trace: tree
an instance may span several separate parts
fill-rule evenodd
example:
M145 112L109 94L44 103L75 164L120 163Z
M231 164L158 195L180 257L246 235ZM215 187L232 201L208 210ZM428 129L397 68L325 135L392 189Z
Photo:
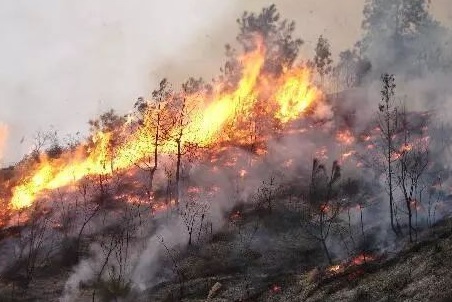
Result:
M439 45L440 49L444 48L439 41L444 39L443 31L438 22L434 21L428 10L430 1L424 0L366 0L363 12L363 17L362 28L365 33L363 39L357 43L360 49L362 55L370 58L373 65L377 67L377 74L394 66L396 64L406 70L407 74L416 74L422 70L420 57L428 57L428 61L435 61L438 57L437 50ZM431 62L425 62L428 67Z
M123 202L115 209L117 215L115 221L110 223L105 219L102 220L103 223L101 232L98 234L97 241L102 252L101 262L94 264L97 269L95 284L92 295L95 302L96 290L100 288L100 293L103 299L110 301L125 297L130 292L132 281L131 275L133 268L132 264L133 258L133 252L137 251L138 233L141 222L141 203L136 204L128 202ZM108 215L108 211L103 214Z
M34 140L31 153L31 157L37 162L41 162L39 161L43 158L40 156L46 156L50 158L56 158L61 154L62 150L58 143L58 136L57 131L53 130L47 131L38 131L35 133ZM45 153L42 151L47 151Z
M96 119L90 120L88 123L90 127L90 132L93 137L100 132L109 134L109 138L107 146L107 154L108 158L105 158L105 161L110 161L110 169L112 173L114 169L114 163L115 153L118 147L123 140L123 134L122 130L126 122L126 118L117 114L113 109L112 109L102 114ZM108 162L104 162L105 167ZM96 141L92 139L91 141Z
M152 197L152 189L154 177L158 167L159 148L167 140L171 126L171 122L165 102L169 101L173 93L171 86L167 79L163 79L159 84L159 88L152 92L152 102L148 102L140 97L134 106L137 110L140 117L139 121L140 127L140 132L146 141L145 143L149 149L146 153L148 154L141 163L136 164L138 167L148 173L148 183L146 187L146 194L150 200Z
M284 67L291 67L297 57L299 49L303 42L302 40L293 38L295 27L295 21L282 20L277 10L276 6L273 4L268 7L263 8L259 14L252 13L245 11L241 17L237 21L239 28L239 32L237 40L246 53L255 48L255 38L256 34L262 37L266 50L266 58L264 69L267 72L278 74L282 71Z
M330 73L332 69L332 64L333 60L331 58L330 44L329 44L328 40L321 35L318 40L315 50L314 64L317 71L320 76L322 85L324 84L324 77Z
M205 202L194 196L187 196L184 201L182 205L178 208L178 212L186 228L188 235L188 246L192 246L194 233L196 229L201 230L203 226L204 219L206 218L206 214L208 209L208 204Z
M42 202L33 202L33 205L24 212L20 212L17 217L20 230L19 234L20 236L14 248L14 256L15 260L7 272L5 272L5 277L9 277L13 281L23 288L27 288L32 281L36 273L37 268L43 264L45 260L44 253L46 246L46 242L50 234L49 227L51 221L52 211L44 207ZM21 227L22 222L19 221L21 214L25 214L28 219L25 224Z
M366 32L366 38L369 39L378 35L382 35L396 39L409 37L421 32L426 27L435 23L428 11L429 7L429 1L423 0L367 0L363 10L364 18L361 26ZM364 47L370 46L370 44L365 44ZM365 41L369 43L372 41Z
M347 89L361 85L365 76L368 74L372 67L370 61L362 57L358 54L356 49L343 51L339 55L339 62L335 68L339 76L342 83L343 88Z
M338 224L338 216L342 207L342 202L339 193L338 183L341 176L341 169L337 161L333 161L332 169L329 176L324 165L319 163L318 159L314 159L311 172L311 177L305 215L303 218L307 232L312 238L320 242L327 258L329 263L332 264L332 259L326 243L331 233L333 227Z
M184 140L189 131L196 131L196 129L189 129L189 127L195 108L187 103L187 97L196 94L203 88L204 84L203 80L201 78L197 79L190 77L186 82L182 84L182 97L174 99L172 109L174 111L173 116L174 117L173 124L176 132L171 135L177 146L176 163L176 171L175 175L176 187L176 205L179 201L181 173L182 156L197 146L194 143ZM191 133L192 136L194 133Z
M379 105L378 120L378 127L381 137L379 149L383 157L380 173L381 172L385 175L389 200L391 227L396 235L400 235L400 230L396 228L394 220L396 207L394 195L394 191L399 188L403 197L405 208L408 218L408 225L410 241L413 240L412 232L414 229L412 223L412 209L417 207L416 195L420 194L419 190L421 178L428 167L429 159L429 154L428 139L424 137L428 122L428 115L425 114L417 116L413 113L407 112L406 108L395 105L395 91L396 85L394 75L387 74L383 74L381 78L382 82L381 101Z
M90 179L85 179L80 181L77 185L78 193L80 196L81 200L78 199L78 195L76 198L75 211L78 212L79 216L81 219L78 231L75 240L75 250L76 252L75 261L78 261L82 253L81 249L81 245L85 229L88 225L95 217L100 211L101 207L100 203L95 203L92 199L94 193L90 191L96 191L93 185L94 181L92 183Z
M396 149L394 139L395 134L398 132L398 113L397 108L394 104L395 89L396 87L394 75L384 74L381 78L382 82L381 99L381 103L379 104L378 125L381 137L383 142L381 147L385 160L385 164L384 171L388 187L390 218L392 230L397 234L399 234L395 226L394 221L394 185L393 180L394 176L393 165L396 155Z
M413 242L413 231L415 231L412 221L413 209L417 209L416 195L420 185L420 180L425 171L426 171L429 160L428 144L421 137L417 139L414 138L412 133L414 132L413 126L408 119L408 115L405 109L401 113L402 147L398 152L397 178L398 184L403 193L408 219L408 229L410 242ZM420 124L415 127L419 128Z
M262 185L258 188L256 193L254 197L256 199L256 203L257 209L262 210L266 210L270 213L272 212L276 198L276 197L280 190L280 185L277 184L274 175L271 175L268 181L262 181Z

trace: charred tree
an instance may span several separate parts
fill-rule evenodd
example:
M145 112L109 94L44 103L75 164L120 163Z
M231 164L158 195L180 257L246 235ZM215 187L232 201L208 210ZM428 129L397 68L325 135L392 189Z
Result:
M314 159L311 172L311 178L307 203L307 208L305 212L306 217L303 218L307 232L311 237L320 243L327 259L331 265L333 260L327 245L327 239L328 239L333 227L339 223L338 216L342 207L341 200L339 196L338 184L341 177L341 169L337 161L333 163L331 172L329 176L324 165L319 163L318 159Z
M381 78L382 82L381 97L381 103L379 104L378 125L381 136L383 142L382 146L385 159L385 172L388 189L389 199L389 211L391 227L395 234L399 234L394 222L394 185L393 181L394 175L394 168L393 164L396 156L396 151L394 139L398 129L398 109L394 104L395 89L396 87L394 75L387 74L383 74Z
M421 134L417 139L412 135L413 129L409 122L405 108L404 107L400 115L401 116L402 146L397 155L398 159L397 172L397 179L404 198L408 219L408 229L410 242L413 242L413 231L417 231L413 226L413 209L417 211L418 202L416 199L417 192L420 184L420 180L427 168L429 161L428 143L423 138Z

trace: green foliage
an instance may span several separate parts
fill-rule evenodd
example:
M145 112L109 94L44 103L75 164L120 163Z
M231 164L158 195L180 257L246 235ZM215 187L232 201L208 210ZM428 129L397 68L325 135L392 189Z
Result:
M330 44L329 44L328 40L321 35L318 40L315 50L314 64L323 82L323 77L331 72L332 68L332 64L333 60L331 58Z
M117 115L115 111L112 109L100 115L98 119L91 120L87 123L90 125L91 132L93 133L98 131L109 132L116 130L122 125L125 123L125 118L122 116Z
M441 26L439 22L435 21L429 12L429 1L425 0L367 0L364 6L362 27L365 36L357 43L361 56L371 59L376 75L396 67L408 75L416 77L430 70L443 70L451 66L452 59L447 45L451 38L450 32Z
M365 76L371 71L372 65L369 60L359 55L357 49L343 51L339 55L339 61L337 65L334 69L335 72L339 77L343 84L344 88L349 88L361 85L363 81Z
M153 103L148 102L145 98L141 97L140 96L134 105L135 109L143 116L149 108L151 104L152 105L158 104L168 100L173 93L171 85L169 81L165 78L164 78L160 81L158 89L153 90L151 94Z
M237 21L239 28L239 32L237 39L244 52L248 52L255 48L256 44L256 36L263 38L263 42L266 48L266 57L264 69L267 72L278 74L282 71L284 66L291 67L298 55L299 49L303 42L301 39L292 37L295 31L295 22L286 19L282 19L275 5L273 4L268 7L263 8L259 14L252 13L245 11L241 17ZM226 50L227 55L232 56L236 54L233 48L227 45ZM237 62L232 61L226 66L230 70L236 66Z

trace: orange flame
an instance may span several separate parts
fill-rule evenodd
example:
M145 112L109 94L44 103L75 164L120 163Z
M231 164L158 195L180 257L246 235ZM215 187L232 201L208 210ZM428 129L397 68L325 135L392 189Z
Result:
M336 134L336 138L339 143L346 145L350 145L354 143L355 139L355 138L349 129L345 129L347 130L340 131Z
M352 259L351 264L355 265L359 265L358 266L375 260L375 257L369 254L363 253L361 254L359 254L359 255Z
M311 85L310 72L306 67L297 67L285 70L279 77L275 78L264 75L262 69L265 59L265 48L259 38L255 50L245 54L240 59L242 66L242 77L234 91L224 91L222 83L217 83L213 90L183 96L190 107L203 109L194 111L190 117L185 133L182 139L182 144L192 143L204 146L211 146L220 141L231 140L225 134L225 127L235 120L238 114L245 119L252 115L259 99L270 105L266 111L283 124L300 117L305 110L316 100L323 96L319 90ZM50 159L41 154L40 163L23 178L20 184L12 189L12 196L10 203L11 209L19 209L28 207L45 191L68 185L90 175L109 175L115 170L124 170L142 161L148 156L154 145L152 130L154 113L150 112L144 116L143 126L127 133L126 128L131 124L130 120L118 133L126 133L124 140L112 150L111 143L112 139L115 134L107 132L99 132L94 135L91 142L81 145L74 151L66 151L58 159ZM174 154L177 150L174 141L167 140L159 144L159 152L165 154ZM180 128L174 126L170 131L169 137L179 132ZM166 110L164 104L162 111Z

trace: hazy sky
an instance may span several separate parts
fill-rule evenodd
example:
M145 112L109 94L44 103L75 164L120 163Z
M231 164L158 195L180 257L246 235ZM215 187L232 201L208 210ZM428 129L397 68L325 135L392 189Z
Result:
M274 1L256 0L168 0L164 1L150 0L48 0L40 1L18 0L0 0L0 124L7 124L9 129L4 161L8 163L18 159L29 150L34 132L47 129L53 126L63 135L87 130L87 120L110 108L114 108L123 113L131 109L136 97L148 95L161 77L169 77L170 81L181 81L190 75L211 77L218 71L222 59L224 43L233 42L237 31L235 20L245 10L257 11L274 2L284 17L295 20L299 36L305 40L302 52L307 56L312 54L312 46L320 34L324 34L330 41L335 50L342 50L352 45L360 35L361 14L364 0L278 0ZM449 27L452 23L452 8L449 0L432 0L434 14Z

